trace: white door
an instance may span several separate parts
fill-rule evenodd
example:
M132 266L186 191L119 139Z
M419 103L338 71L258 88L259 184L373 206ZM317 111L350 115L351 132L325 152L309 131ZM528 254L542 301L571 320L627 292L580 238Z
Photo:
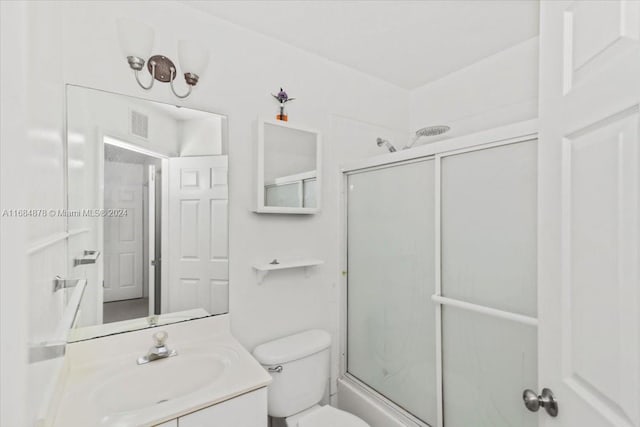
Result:
M198 157L169 158L169 232L168 263L169 273L168 312L202 308L212 314L227 312L228 276L228 209L227 156L198 156Z
M155 266L157 262L156 257L155 245L156 241L156 211L155 207L156 201L156 170L155 165L148 165L147 175L148 173L147 200L148 205L147 214L147 233L148 237L147 241L149 265L145 266L148 271L148 281L147 286L149 299L148 303L150 315L154 313L155 301Z
M104 217L104 250L105 254L104 293L104 302L138 298L143 297L143 229L143 165L117 162L105 161L104 168L104 210L126 210L126 215L108 215Z
M605 1L541 1L539 188L539 385L551 389L559 405L559 414L555 419L542 410L536 415L544 427L640 427L640 289L639 273L640 219L640 110L640 1L609 0Z

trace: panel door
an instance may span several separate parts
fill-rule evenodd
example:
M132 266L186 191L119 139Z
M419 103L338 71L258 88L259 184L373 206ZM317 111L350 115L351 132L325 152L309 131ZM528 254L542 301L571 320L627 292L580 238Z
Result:
M199 156L194 157L170 158L169 163L169 296L168 307L170 312L199 308L203 308L211 314L224 313L228 311L228 209L227 156Z
M139 298L143 296L143 201L143 166L139 164L134 164L106 161L104 167L104 208L116 210L125 209L126 215L104 216L104 249L105 255L104 292L104 302Z
M540 123L539 178L539 385L551 389L559 403L559 414L555 419L542 410L535 415L544 427L640 427L640 302L639 257L640 233L640 152L638 148L640 91L640 1L546 1L541 3Z

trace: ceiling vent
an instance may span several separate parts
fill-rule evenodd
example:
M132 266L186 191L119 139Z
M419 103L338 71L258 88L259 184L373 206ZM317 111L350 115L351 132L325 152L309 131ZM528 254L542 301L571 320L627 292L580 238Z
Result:
M131 109L130 120L130 130L133 135L143 138L148 139L148 116L142 113L132 110Z

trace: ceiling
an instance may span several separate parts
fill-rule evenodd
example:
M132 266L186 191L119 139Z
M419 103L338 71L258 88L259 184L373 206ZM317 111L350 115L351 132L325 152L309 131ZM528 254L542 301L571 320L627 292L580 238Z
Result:
M438 1L434 0L394 1L237 1L203 1L185 0L188 5L228 21L282 41L407 89L416 88L537 35L539 2L535 0L458 0Z

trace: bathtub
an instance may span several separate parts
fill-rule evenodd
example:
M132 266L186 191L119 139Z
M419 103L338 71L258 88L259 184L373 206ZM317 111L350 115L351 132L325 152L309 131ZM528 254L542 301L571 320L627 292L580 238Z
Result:
M409 414L384 399L384 398L360 383L361 382L347 375L337 379L337 407L353 414L361 418L365 421L372 427L427 427L427 425L416 419Z

